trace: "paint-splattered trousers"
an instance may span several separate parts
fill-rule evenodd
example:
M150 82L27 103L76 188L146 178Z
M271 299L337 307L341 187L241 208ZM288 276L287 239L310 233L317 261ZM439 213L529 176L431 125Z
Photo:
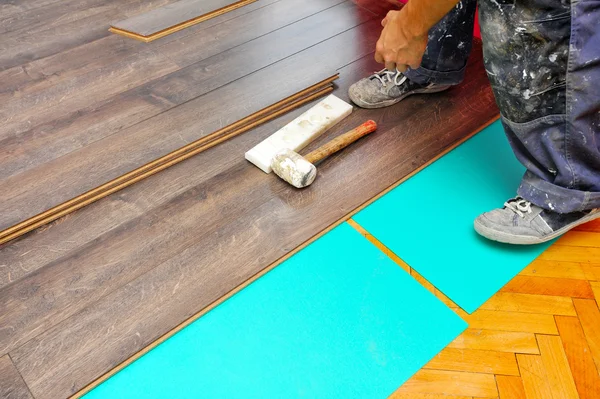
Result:
M520 196L541 207L563 213L600 208L600 0L479 0L479 13L486 69L502 116L502 121L509 141L518 159L527 169L517 192ZM464 70L471 45L476 0L463 0L430 32L427 50L420 68L406 72L409 78L420 83L457 84L463 79Z

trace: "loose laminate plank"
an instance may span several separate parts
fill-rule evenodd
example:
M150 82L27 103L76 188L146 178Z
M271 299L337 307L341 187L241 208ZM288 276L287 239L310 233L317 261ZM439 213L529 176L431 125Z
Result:
M112 24L110 31L115 33L146 42L149 42L207 20L214 17L239 8L257 0L182 0L163 7Z
M0 356L0 398L5 399L33 399L25 383L14 366L8 355Z
M4 288L2 295L18 292L21 286L37 287L38 292L23 300L33 303L44 293L63 292L66 296L35 315L10 314L24 321L42 320L43 327L27 332L32 339L12 351L17 366L36 395L41 398L69 395L109 370L169 331L171 327L200 311L249 280L368 200L497 115L480 59L470 66L470 81L444 94L412 98L393 108L373 111L358 110L326 136L323 141L371 118L379 123L380 131L320 164L320 177L309 190L298 191L273 176L268 176L243 160L244 151L271 134L296 114L257 129L255 136L241 136L177 167L169 173L155 176L145 184L129 187L111 207L114 213L127 213L144 204L145 198L158 195L164 184L172 188L187 180L186 187L177 189L179 194L151 211L116 227L82 247L73 249L32 275ZM376 68L370 55L341 70L341 79L336 93L344 98L349 84ZM433 110L439 110L437 123L428 117ZM438 134L438 123L445 125L444 134ZM96 212L101 208L92 207L81 213ZM463 107L470 107L471 113L459 113ZM111 329L94 328L108 323ZM363 162L377 155L377 162ZM136 195L140 201L128 202ZM80 276L76 283L70 276ZM478 106L471 107L476 97ZM73 287L83 287L78 293Z
M108 137L82 149L0 182L0 202L4 208L0 215L0 229L4 229L55 206L167 153L209 132L202 130L189 130L190 125L197 125L199 121L187 114L185 124L176 128L162 125L163 130L157 133L156 120L149 119L114 137ZM359 9L351 3L345 2L265 36L249 42L239 48L230 50L170 74L139 89L174 105L184 103L302 51L307 48L343 33L375 17L370 13ZM344 51L361 52L363 56L367 50L357 46ZM261 90L267 90L270 81L267 77L263 82ZM324 70L330 61L324 60L321 66ZM374 33L371 29L366 39L370 40ZM158 118L166 119L163 112ZM220 115L221 111L217 110L213 115ZM305 29L311 29L308 35Z

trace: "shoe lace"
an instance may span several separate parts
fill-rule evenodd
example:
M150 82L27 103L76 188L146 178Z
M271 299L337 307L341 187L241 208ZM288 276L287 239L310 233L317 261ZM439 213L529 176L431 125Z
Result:
M532 213L532 203L522 198L518 197L508 201L504 203L505 208L511 210L519 216L523 218L526 213Z
M399 71L391 71L384 69L372 75L372 77L377 79L385 86L387 83L392 82L397 86L403 84L407 79L407 77Z

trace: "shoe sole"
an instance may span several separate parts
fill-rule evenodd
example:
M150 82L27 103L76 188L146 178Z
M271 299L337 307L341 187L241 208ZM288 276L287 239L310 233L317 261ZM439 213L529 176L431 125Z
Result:
M348 92L349 96L353 103L362 108L370 109L374 109L387 107L395 104L401 101L407 97L414 94L431 94L441 92L447 90L453 86L450 85L441 85L436 87L419 89L407 93L397 98L389 100L374 104L368 103L354 97L352 92Z
M599 218L600 218L600 209L597 209L585 217L558 230L547 236L541 238L528 236L517 235L506 233L492 229L482 224L475 220L474 227L477 232L482 236L493 241L509 244L518 245L532 245L545 243L561 236L572 229L578 226Z

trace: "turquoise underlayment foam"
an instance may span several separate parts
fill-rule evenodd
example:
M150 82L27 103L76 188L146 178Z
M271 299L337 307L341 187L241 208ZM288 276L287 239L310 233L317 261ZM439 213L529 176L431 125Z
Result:
M546 249L550 244L531 246L512 246L491 242L478 236L473 228L473 221L479 214L502 206L507 199L514 197L525 169L517 160L511 150L503 131L501 123L497 121L360 212L353 219L467 312L472 313Z
M191 398L328 398L386 398L466 328L466 323L345 222L155 348L86 395L85 399L154 398L168 399Z

